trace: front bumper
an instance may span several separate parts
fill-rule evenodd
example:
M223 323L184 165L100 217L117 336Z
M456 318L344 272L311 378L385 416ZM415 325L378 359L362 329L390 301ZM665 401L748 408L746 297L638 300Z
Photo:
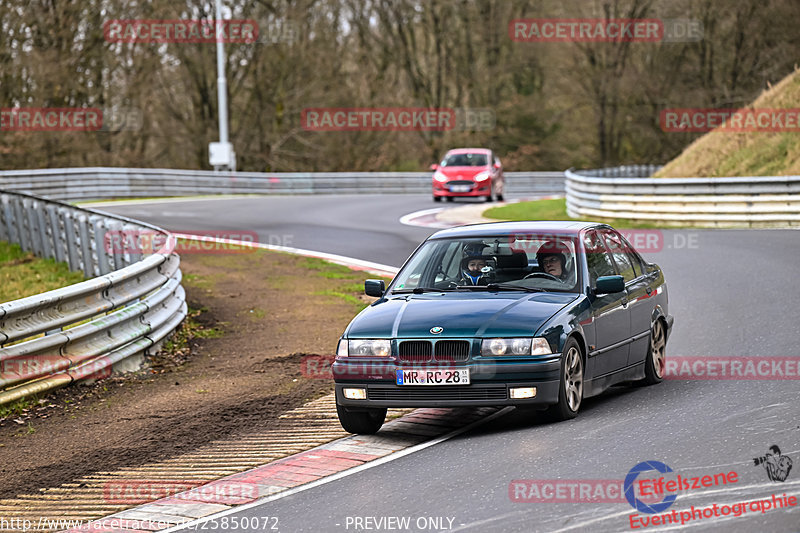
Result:
M373 371L370 375L350 371L349 366L361 364L336 360L332 367L335 379L336 399L338 404L351 408L396 407L427 407L552 405L558 402L560 368L560 354L543 359L528 358L524 361L495 361L454 365L450 368L469 368L471 385L440 385L436 386L416 385L395 385L396 370L423 367L391 364L385 365L385 369L377 373ZM536 387L536 397L523 399L511 398L509 389L515 387ZM362 400L345 399L343 388L365 388L367 398Z
M449 188L451 183L447 182L443 183L436 180L433 181L433 195L437 197L475 197L488 196L491 191L491 179L480 182L472 182L471 186L471 190L463 192L452 192Z

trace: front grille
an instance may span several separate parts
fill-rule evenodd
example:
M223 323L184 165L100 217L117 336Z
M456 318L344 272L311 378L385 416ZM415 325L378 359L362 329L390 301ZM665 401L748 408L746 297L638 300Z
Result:
M438 400L442 401L459 400L507 400L507 390L505 385L495 385L478 388L467 386L453 386L431 387L426 386L416 387L378 388L369 388L367 393L370 400L391 400L414 401Z
M437 361L458 362L467 361L469 357L471 345L470 341L452 340L440 340L435 345L435 357Z
M429 341L404 341L399 343L399 357L401 361L410 362L427 362L431 360L432 352L432 343Z
M446 183L447 186L458 185L467 185L471 186L474 185L474 182L469 180L451 180Z

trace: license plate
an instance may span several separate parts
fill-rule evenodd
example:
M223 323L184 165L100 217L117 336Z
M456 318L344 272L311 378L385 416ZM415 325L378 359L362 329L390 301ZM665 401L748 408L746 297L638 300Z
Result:
M467 185L455 185L450 187L450 191L453 192L468 192L471 190L471 186Z
M470 378L469 369L398 369L396 376L396 384L399 385L466 385L470 384Z

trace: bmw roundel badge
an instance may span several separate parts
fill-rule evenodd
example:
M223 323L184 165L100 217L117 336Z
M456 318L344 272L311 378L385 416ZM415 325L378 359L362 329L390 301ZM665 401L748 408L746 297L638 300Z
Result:
M443 328L439 326L435 326L430 329L430 333L433 334L440 334L443 330Z

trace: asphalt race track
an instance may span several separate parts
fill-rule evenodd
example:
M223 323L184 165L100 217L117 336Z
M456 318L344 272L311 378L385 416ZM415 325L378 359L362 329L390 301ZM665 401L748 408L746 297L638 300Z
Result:
M554 425L541 421L536 412L516 410L464 434L418 452L320 486L232 513L228 517L277 517L279 531L341 531L390 530L384 520L382 529L367 518L409 517L412 531L632 531L628 516L634 511L628 503L519 503L509 497L511 480L594 479L622 480L635 464L650 460L663 462L684 476L700 476L736 470L739 482L727 486L683 492L670 510L742 502L774 495L800 496L800 409L798 380L766 380L668 380L649 388L621 387L584 402L577 420ZM800 232L789 230L667 230L658 232L660 244L642 255L663 267L668 282L671 312L675 317L675 326L667 347L668 356L799 356L800 324L797 319ZM260 197L105 206L101 209L185 232L217 230L258 232L259 241L339 254L396 266L433 230L402 225L397 220L409 212L439 206L423 195L353 196ZM749 511L739 517L701 519L677 526L648 527L643 530L800 531L800 507L765 511ZM772 482L752 458L763 455L775 443L796 463L785 482Z

